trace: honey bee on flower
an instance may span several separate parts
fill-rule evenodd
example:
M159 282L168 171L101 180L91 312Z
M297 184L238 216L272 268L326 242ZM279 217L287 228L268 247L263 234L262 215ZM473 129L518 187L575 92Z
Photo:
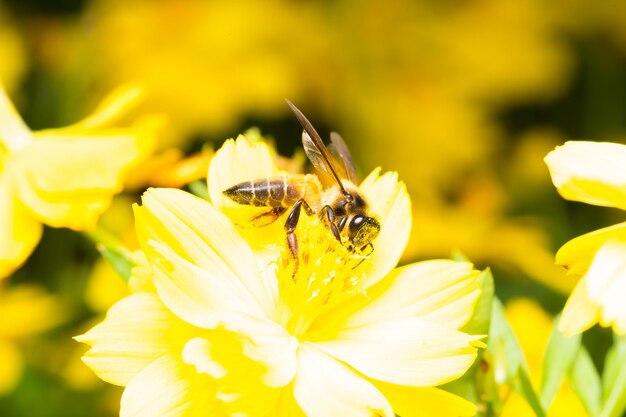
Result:
M269 208L269 210L258 215L251 220L254 225L261 226L274 222L289 209L289 213L284 227L286 232L289 249L294 258L298 259L298 242L295 231L303 207L308 216L316 213L329 228L336 239L347 247L350 251L368 255L374 250L373 241L380 231L380 222L375 218L368 215L368 204L366 199L354 184L356 175L350 152L342 138L336 133L331 133L331 146L327 148L318 133L306 117L288 100L289 105L304 129L302 139L304 149L318 175L284 175L241 182L225 190L224 194L235 202L242 204ZM320 180L327 187L322 188Z
M210 202L176 189L150 189L144 194L141 206L135 206L136 231L145 257L131 279L151 282L111 307L104 322L76 339L91 346L83 359L102 379L124 387L120 415L126 417L213 415L218 416L299 417L416 415L444 417L475 416L475 405L438 387L463 375L475 360L483 336L464 332L481 292L478 282L480 273L469 263L446 260L425 261L395 268L409 237L411 221L410 198L397 173L375 170L358 185L340 181L348 192L355 190L369 202L367 214L382 225L375 239L376 250L362 254L350 247L349 220L343 220L343 232L337 240L327 214L300 217L297 227L297 256L296 260L277 216L265 214L273 207L238 204L223 193L234 185L287 174L276 163L274 152L262 139L243 136L226 142L210 161L208 184ZM240 227L261 214L263 221L273 220L265 227ZM332 223L339 230L337 216ZM367 261L355 266L365 256Z

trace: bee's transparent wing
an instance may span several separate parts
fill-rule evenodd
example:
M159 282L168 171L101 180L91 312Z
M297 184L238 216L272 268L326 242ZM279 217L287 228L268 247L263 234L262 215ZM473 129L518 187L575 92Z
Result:
M343 138L337 132L331 132L330 137L331 143L328 147L331 154L341 168L343 168L343 172L338 173L340 176L349 180L354 183L356 180L356 173L353 161L349 150Z
M288 100L285 100L304 129L303 138L303 146L307 155L322 178L320 178L327 186L332 182L338 186L344 195L348 194L344 187L333 163L332 157L323 142L321 138L313 126L303 113ZM324 177L326 173L333 180L329 183Z
M327 187L336 183L334 175L330 170L331 169L329 163L326 163L326 159L318 147L313 141L307 132L303 130L302 139L303 147L308 158L311 162L321 182Z

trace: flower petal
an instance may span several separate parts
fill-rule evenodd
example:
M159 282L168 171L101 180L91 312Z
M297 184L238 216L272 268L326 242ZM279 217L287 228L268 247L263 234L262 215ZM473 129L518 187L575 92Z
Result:
M201 337L193 339L187 343L183 356L186 362L207 370L202 371L218 379L224 376L221 372L229 372L231 378L239 379L253 373L253 367L258 366L258 374L263 384L272 387L282 387L290 383L296 372L296 352L298 345L298 340L285 331L282 327L270 321L263 321L241 315L225 315L217 322L213 331L207 332ZM205 358L211 357L210 362L203 360L198 360L197 352L203 353ZM242 363L254 362L254 366Z
M78 130L91 129L96 129L111 126L113 125L126 115L142 101L144 95L144 91L140 85L130 83L118 86L105 97L101 101L96 109L84 119L64 129L74 129Z
M82 359L102 380L119 385L125 385L148 365L161 356L173 352L180 352L185 342L193 335L197 334L197 330L181 321L169 311L165 307L154 293L141 293L126 297L111 307L104 321L90 330L86 334L75 337L77 341L88 344L91 348Z
M262 315L273 310L273 295L277 292L275 279L270 281L271 276L262 277L258 270L252 251L228 219L205 201L181 190L169 189L150 189L143 195L143 207L135 207L137 234L149 261L155 269L155 283L160 295L169 308L196 325L201 325L207 314L220 310L245 312L254 315Z
M281 394L275 408L271 412L267 414L267 416L278 417L308 417L302 410L294 397L292 385L282 390Z
M286 238L282 223L278 221L262 227L254 227L249 224L255 217L269 211L268 207L257 207L239 204L226 197L223 192L232 186L245 181L274 177L281 173L274 161L275 157L273 151L262 139L259 134L247 133L246 136L240 135L236 140L228 139L214 155L209 165L208 182L209 193L214 206L228 216L236 225L241 226L240 232L253 248L264 256L257 256L262 263L262 267L276 258L280 249L275 242L281 242Z
M30 255L40 240L42 232L42 226L15 197L11 181L10 174L4 173L0 173L0 224L4 225L0 231L0 279L8 276L16 269L23 264Z
M153 417L158 416L179 417L226 416L215 396L215 388L212 380L208 376L196 374L193 368L183 363L180 357L168 354L160 357L154 361L130 381L123 394L121 404L120 417Z
M255 141L241 134L236 140L228 139L215 154L210 163L208 177L208 184L211 200L215 207L222 210L226 207L240 206L226 197L223 191L241 182L271 177L279 175L280 171L274 163L274 156L267 144L259 140Z
M577 285L570 296L564 308L562 316L559 322L559 330L569 337L582 332L588 329L600 320L600 307L595 302L591 301L588 291L587 284L583 278Z
M622 323L626 322L626 303L624 303L624 294L626 294L626 240L621 240L613 239L605 243L596 253L593 261L589 269L582 280L586 283L588 293L590 300L601 308L601 314L600 321L603 326L610 326L616 323Z
M401 385L420 386L430 386L442 384L462 376L476 358L477 352L476 345L482 345L478 340L481 336L472 336L439 324L429 322L416 318L396 318L379 321L354 328L339 329L333 339L321 341L315 341L316 345L334 357L348 364L368 377L377 380Z
M84 134L78 133L68 133L60 129L37 132L36 139L15 156L17 191L20 199L45 223L54 227L67 227L78 230L93 228L98 217L108 206L113 195L121 191L124 171L139 157L140 151L137 137L121 129Z
M319 339L332 336L324 336L324 332L339 328L353 328L384 320L406 317L418 317L424 320L444 325L452 329L458 329L468 321L473 313L474 305L479 295L478 278L480 272L473 269L472 264L447 260L432 260L412 264L401 268L397 268L382 280L362 294L357 295L319 317L311 331L312 337Z
M588 269L597 250L608 241L612 239L626 239L626 222L600 229L577 237L569 241L560 248L556 255L556 264L563 265L568 268L568 274L583 275Z
M270 410L276 407L283 386L290 383L295 373L296 363L295 352L297 341L291 344L266 343L262 340L253 340L238 333L219 329L207 333L201 337L190 340L184 348L183 357L185 362L195 366L198 373L205 373L215 379L218 387L218 398L224 402L224 408L235 415L267 415ZM288 375L280 375L282 369L290 368ZM263 349L262 356L260 359L258 349ZM289 364L286 368L283 364Z
M376 169L362 182L359 188L367 198L370 208L370 213L380 221L381 227L380 233L373 243L374 250L364 264L364 268L368 277L365 286L372 285L385 276L396 266L407 244L411 229L412 220L410 199L403 182L399 182L397 173L391 171L380 176L380 169Z
M587 257L593 259L585 274L566 303L560 325L561 330L569 335L579 333L586 330L599 321L604 326L614 326L615 330L620 333L626 332L626 305L623 299L623 295L626 291L626 236L607 240L592 252L581 252ZM589 243L600 244L601 240L596 237L588 237L575 247L579 250L586 245L592 247ZM615 235L613 231L600 234L604 238L610 234ZM566 246L574 242L570 241Z
M567 199L603 206L608 206L626 209L626 160L626 145L613 143L577 141L578 142L567 142L548 154L545 159L551 173L553 182L562 196Z
M4 144L10 152L16 152L28 144L32 138L32 133L17 112L13 104L0 83L0 145Z
M153 281L158 294L165 304L170 309L180 318L196 326L209 329L214 328L216 322L215 315L226 312L232 312L259 317L264 317L263 312L253 297L246 289L236 285L238 281L216 272L199 267L177 255L171 248L159 242L153 241L150 247L143 248L153 268Z
M394 414L387 400L373 385L346 366L318 349L312 344L306 342L301 344L298 354L299 369L293 385L294 397L306 415L310 417L320 417L361 416L365 417L378 416L393 417Z
M458 396L437 388L429 387L412 387L395 385L378 382L373 383L388 399L393 407L395 414L404 417L470 417L476 414L476 406L472 403Z

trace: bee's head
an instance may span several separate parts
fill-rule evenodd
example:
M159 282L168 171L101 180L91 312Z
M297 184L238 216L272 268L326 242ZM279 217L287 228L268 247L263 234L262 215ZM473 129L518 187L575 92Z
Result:
M363 214L355 214L350 220L348 226L348 236L351 243L356 251L361 251L371 244L374 239L378 236L381 227L379 221L372 217L367 216Z

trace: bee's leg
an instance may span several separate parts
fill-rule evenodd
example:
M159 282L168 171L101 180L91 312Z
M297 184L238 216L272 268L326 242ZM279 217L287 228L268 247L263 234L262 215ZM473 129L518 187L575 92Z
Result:
M367 254L361 255L362 257L357 264L352 267L352 269L355 269L364 262L364 260L370 256L373 252L374 251L374 247L372 243L368 240L367 244L362 248L370 248L370 250ZM354 252L354 247L353 250Z
M276 207L266 212L260 214L254 217L251 221L252 225L256 227L260 227L267 226L271 224L277 220L286 210L286 208L281 206L282 207Z
M337 224L337 226L340 233L344 228L347 223L348 217L346 216L341 216L338 221Z
M303 200L305 199L300 199L295 203L290 212L285 223L284 227L287 234L287 241L289 249L293 258L296 262L296 270L298 265L298 243L297 238L295 234L295 229L296 229L302 207L304 205L306 213L312 212L309 205Z
M370 248L370 251L366 254L362 256L368 257L373 253L374 249L374 247L371 241L369 239L367 243L363 248Z
M336 220L335 212L330 206L326 205L321 209L320 216L322 220L330 229L336 239L341 242L340 232L335 222Z

